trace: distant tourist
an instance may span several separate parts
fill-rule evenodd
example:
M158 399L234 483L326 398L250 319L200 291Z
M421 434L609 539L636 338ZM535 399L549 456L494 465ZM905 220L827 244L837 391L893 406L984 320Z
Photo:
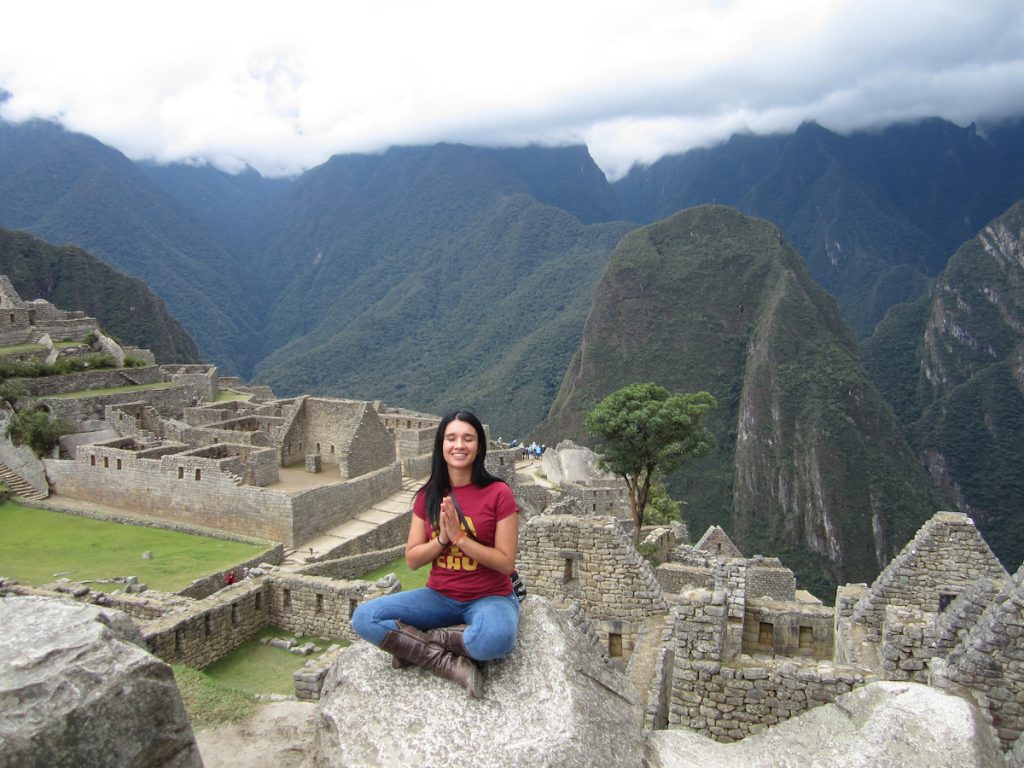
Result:
M519 620L519 603L513 591L510 575L515 569L518 543L518 506L508 485L485 470L486 440L480 419L466 411L456 411L443 418L435 435L430 478L416 494L405 553L407 565L414 570L431 563L428 581L424 588L388 595L360 604L352 615L352 627L360 636L392 654L395 668L414 664L462 685L473 698L482 696L482 677L476 662L502 658L514 649ZM465 629L449 629L465 623Z

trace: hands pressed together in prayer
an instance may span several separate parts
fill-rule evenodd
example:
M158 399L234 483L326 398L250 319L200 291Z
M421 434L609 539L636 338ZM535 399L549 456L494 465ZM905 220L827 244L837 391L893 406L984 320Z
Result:
M442 500L440 505L439 536L442 544L446 544L454 543L459 536L461 531L461 523L457 512L450 496L445 496Z

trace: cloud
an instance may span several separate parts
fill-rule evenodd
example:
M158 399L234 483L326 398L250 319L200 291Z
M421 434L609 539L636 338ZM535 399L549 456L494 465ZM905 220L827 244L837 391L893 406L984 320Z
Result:
M1016 0L905 0L685 0L483 3L460 0L379 0L373 3L264 2L81 2L40 0L7 8L0 38L0 87L13 95L0 104L0 116L12 121L45 116L116 147L131 157L165 161L205 159L232 170L249 163L267 175L290 174L320 163L336 152L376 152L390 145L458 141L488 145L585 142L606 174L619 177L635 162L651 162L662 155L724 140L735 131L784 132L811 118L841 132L934 114L962 123L1024 113L1024 7Z

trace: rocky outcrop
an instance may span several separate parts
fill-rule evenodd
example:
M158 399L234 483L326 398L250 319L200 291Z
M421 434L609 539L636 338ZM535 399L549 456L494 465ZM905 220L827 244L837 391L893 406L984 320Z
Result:
M484 699L471 700L459 686L418 669L391 670L388 654L362 642L343 650L324 684L316 739L317 759L322 766L404 766L415 765L497 767L518 766L588 768L597 765L638 768L642 765L641 707L636 692L626 677L593 651L590 641L563 619L546 600L531 595L524 605L517 648L507 659L485 665Z
M737 743L721 744L693 732L678 730L654 732L649 739L649 765L653 768L819 768L888 768L988 768L1005 765L998 739L982 713L965 700L916 683L875 682L839 697L833 704L826 704Z
M116 766L184 768L203 765L171 668L141 647L142 634L126 613L41 597L8 597L0 600L0 767L51 768L58 766Z

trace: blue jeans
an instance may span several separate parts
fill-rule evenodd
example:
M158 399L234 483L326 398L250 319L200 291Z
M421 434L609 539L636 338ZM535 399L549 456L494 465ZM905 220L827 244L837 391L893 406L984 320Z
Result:
M354 611L351 621L352 627L364 639L380 647L387 632L396 630L396 620L422 630L466 624L463 636L464 645L471 658L481 661L503 658L514 649L519 620L519 603L514 593L504 596L490 596L471 601L463 602L445 596L436 590L424 587L419 589L387 595L360 604Z

